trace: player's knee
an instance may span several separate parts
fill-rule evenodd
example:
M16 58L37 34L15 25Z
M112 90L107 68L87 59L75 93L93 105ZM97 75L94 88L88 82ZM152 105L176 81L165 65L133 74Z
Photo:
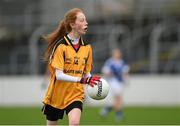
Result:
M69 120L69 125L72 126L78 126L80 122L79 119L75 118L71 118L71 120Z

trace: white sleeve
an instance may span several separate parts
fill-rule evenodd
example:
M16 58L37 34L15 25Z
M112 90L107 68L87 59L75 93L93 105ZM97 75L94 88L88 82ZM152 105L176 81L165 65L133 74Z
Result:
M103 74L108 73L112 72L111 71L109 67L110 66L103 66L102 71Z
M103 74L110 73L111 73L110 62L110 60L107 60L104 64L102 68L102 72Z
M128 65L126 65L124 66L122 71L124 72L122 73L128 73L130 69Z
M91 73L90 72L83 75L85 77L91 77Z
M59 80L73 82L80 82L80 80L81 78L68 75L63 73L64 72L58 69L55 69L55 71L56 79Z

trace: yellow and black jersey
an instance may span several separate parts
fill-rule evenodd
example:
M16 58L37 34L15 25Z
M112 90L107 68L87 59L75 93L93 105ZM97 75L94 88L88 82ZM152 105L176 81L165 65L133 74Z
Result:
M80 45L78 49L75 49L72 44L70 40L67 36L65 36L60 40L59 40L54 48L50 57L49 68L51 74L50 79L50 83L47 92L43 101L44 104L48 104L56 108L62 109L69 105L70 104L75 101L79 101L83 102L84 96L84 92L83 85L79 83L74 83L65 81L57 80L56 81L55 73L55 69L58 69L62 71L66 74L77 77L82 77L84 73L85 74L90 72L91 71L92 63L92 49L90 45L83 42L82 38L80 38L79 43Z

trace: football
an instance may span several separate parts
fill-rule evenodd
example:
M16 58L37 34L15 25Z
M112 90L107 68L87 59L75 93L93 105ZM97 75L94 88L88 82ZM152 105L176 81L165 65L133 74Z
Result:
M87 85L87 93L92 99L99 100L103 99L108 95L109 91L109 85L107 81L105 79L101 78L97 85L96 85L93 87L92 87L89 85Z

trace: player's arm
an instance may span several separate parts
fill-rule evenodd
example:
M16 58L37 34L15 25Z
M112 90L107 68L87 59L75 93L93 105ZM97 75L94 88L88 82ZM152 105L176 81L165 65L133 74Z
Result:
M100 79L101 78L96 76L92 76L90 75L92 74L88 73L84 75L83 76L82 78L78 77L71 76L64 73L62 73L64 72L58 69L55 70L56 79L59 80L71 82L79 82L83 84L88 84L93 87L93 86L97 84Z
M98 76L91 76L90 72L92 69L92 65L93 67L92 62L92 47L89 45L87 45L87 49L90 51L88 51L88 55L86 63L84 70L84 74L82 78L81 79L80 83L88 83L86 82L90 83L91 86L95 85L93 83L97 84L100 80L100 77ZM92 85L91 83L92 81Z
M123 77L124 83L128 85L129 83L129 69L130 69L128 65L126 65L123 69Z
M55 70L56 79L59 80L71 82L80 82L80 80L81 78L68 75L64 73L62 73L64 72L58 69Z
M107 76L107 78L112 76L112 74L109 68L110 67L105 67L107 66L103 67L102 72L103 73L106 78Z
M112 75L110 65L108 60L107 60L102 68L102 72L106 78L113 76Z

